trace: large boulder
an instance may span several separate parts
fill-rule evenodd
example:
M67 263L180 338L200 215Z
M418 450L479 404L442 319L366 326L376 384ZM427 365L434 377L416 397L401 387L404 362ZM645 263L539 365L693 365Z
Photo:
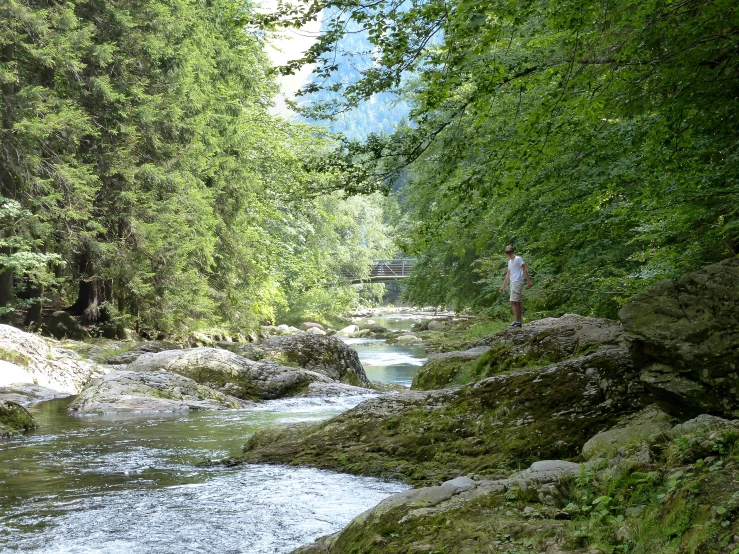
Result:
M100 378L95 379L82 391L68 408L70 412L77 414L131 413L142 412L176 412L194 410L215 410L244 407L248 403L197 383L191 379L180 375L163 371L139 372L123 370L110 373Z
M664 404L681 413L696 415L703 412L739 417L739 257L735 257L674 279L663 280L642 291L623 307L620 314L632 354L642 368L642 380L664 399Z
M321 373L336 381L356 386L366 387L370 384L359 358L358 353L336 337L313 335L297 335L295 336L271 337L264 340L259 347L267 354L267 358Z
M180 348L178 345L173 343L160 341L147 341L134 347L130 350L111 357L106 360L106 363L112 365L127 365L133 362L143 355L150 353L156 353Z
M510 328L469 343L466 350L432 355L414 378L412 388L427 390L464 384L507 372L540 367L606 349L625 349L625 343L622 327L613 321L569 314L558 318L548 318L539 320L520 328Z
M144 354L126 368L131 371L157 371L162 370L182 375L192 379L200 384L206 385L226 394L245 400L264 400L296 395L306 389L311 382L332 382L330 378L321 373L277 364L272 362L250 360L227 350L211 348L192 348L194 349L171 350L153 354Z
M51 315L47 324L47 331L54 337L59 339L82 340L90 336L86 329L69 313L61 310L55 312Z
M27 410L15 402L0 400L0 438L7 438L13 435L30 430L35 429L36 425L34 420Z
M551 458L575 458L587 440L598 432L611 428L621 417L639 411L649 401L626 348L610 348L540 368L491 377L459 388L425 392L411 391L368 400L352 410L326 422L258 432L245 444L243 460L249 462L278 462L301 464L362 474L403 479L410 482L437 482L472 472L482 475L495 475L501 467Z
M476 376L475 368L477 360L490 350L490 346L478 346L467 350L448 352L431 355L414 376L411 388L419 390L434 390L468 382L472 380L472 376Z
M76 394L89 382L91 378L105 372L105 368L84 360L74 351L53 347L41 337L7 325L0 325L0 359L8 363L0 365L0 386L16 383L33 383L65 394Z
M292 554L338 554L348 552L364 553L383 552L398 554L408 552L433 552L443 546L443 552L462 553L480 552L479 545L492 543L504 547L489 552L524 552L511 548L519 541L511 536L509 531L525 527L527 515L535 513L535 519L542 519L543 514L554 516L558 509L549 507L552 491L565 498L567 481L580 472L581 465L554 459L537 463L510 478L491 480L476 480L466 477L459 477L436 486L411 489L391 496L355 518L343 530L295 550ZM515 509L509 499L516 499L528 491L531 505L538 506L536 511L530 506L522 513ZM496 533L497 526L490 525L492 518L506 520L506 534ZM556 529L547 528L547 539L557 535ZM497 513L500 506L507 505L505 515ZM562 552L553 549L546 552Z

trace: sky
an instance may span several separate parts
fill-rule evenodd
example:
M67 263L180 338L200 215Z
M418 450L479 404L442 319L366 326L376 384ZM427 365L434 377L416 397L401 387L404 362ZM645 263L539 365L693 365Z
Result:
M319 33L321 23L320 19L308 24L300 29L285 29L278 35L271 37L266 51L275 65L282 65L288 61L298 58L313 44ZM314 66L306 66L294 75L280 76L281 92L275 100L275 105L272 109L272 112L291 119L296 114L286 106L285 99L294 98L295 93L308 79ZM273 10L277 4L276 0L263 0L262 5L262 10L267 11Z

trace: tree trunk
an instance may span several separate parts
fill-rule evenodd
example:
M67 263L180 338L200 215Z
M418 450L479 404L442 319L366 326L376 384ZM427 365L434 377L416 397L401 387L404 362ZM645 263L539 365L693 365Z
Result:
M10 132L13 126L13 104L14 84L11 80L4 82L0 90L2 94L2 128L0 132L0 193L4 198L14 199L16 194L14 177L6 157L10 147L6 142L10 136ZM8 307L14 299L13 282L13 268L0 268L0 307ZM7 63L13 61L15 53L15 48L13 44L7 44L0 51L0 61ZM12 254L11 247L0 247L0 258ZM0 320L5 321L12 319L12 314L2 314ZM1 236L6 236L5 231L0 231Z
M31 305L28 310L24 322L24 327L33 327L37 328L41 326L42 314L42 303L41 298L44 293L43 287L38 286L29 289L30 298L37 298L38 300Z
M78 297L75 303L65 310L74 315L82 316L84 324L105 322L110 318L104 307L104 303L112 303L113 299L113 285L111 279L84 278L92 274L92 264L86 254L83 254L80 259L79 269L81 277L79 282Z

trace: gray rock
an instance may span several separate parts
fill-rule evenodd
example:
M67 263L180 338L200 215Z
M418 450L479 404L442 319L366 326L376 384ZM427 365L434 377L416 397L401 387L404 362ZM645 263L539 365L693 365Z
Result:
M143 355L149 353L156 353L169 350L179 349L180 347L173 343L158 341L149 341L138 345L128 351L112 357L106 360L106 363L110 365L127 365L133 362Z
M396 344L407 345L414 345L423 344L423 339L411 334L405 334L397 336L393 339Z
M544 460L535 462L527 469L517 474L517 478L527 479L542 482L548 482L572 476L578 474L582 468L581 464L559 460Z
M320 330L325 330L324 326L318 323L312 322L303 322L305 323L301 324L301 329L304 331L308 331L312 328L316 328Z
M689 434L699 435L707 437L714 433L735 432L739 432L739 420L729 420L706 414L702 414L697 417L680 424L676 425L669 431L669 435L674 438Z
M266 354L266 358L297 366L301 368L321 373L333 380L356 386L366 387L370 385L358 356L357 352L336 337L304 335L273 337L265 339L259 347Z
M448 326L448 322L443 320L432 320L428 322L427 329L430 330L442 330L447 328Z
M223 393L247 400L271 399L295 395L301 392L312 382L331 382L331 379L320 373L299 368L289 367L270 362L259 362L250 360L226 350L211 348L193 348L195 349L171 350L153 354L144 354L127 367L132 371L155 371L162 370L186 376L201 384L209 386Z
M461 492L475 488L478 484L469 477L461 476L454 479L449 480L441 484L442 487L451 487L455 489L455 492Z
M347 337L359 331L359 327L356 325L350 325L343 328L336 333L342 336L347 336Z
M642 291L623 307L620 314L632 354L643 369L642 378L652 389L663 397L665 406L672 406L686 414L708 412L736 417L739 413L739 256L684 275L678 279L663 280Z
M54 338L61 339L82 340L90 336L86 329L69 313L64 311L56 311L50 316L47 326L48 331Z
M197 383L191 379L180 375L163 371L139 372L125 370L113 372L92 381L79 395L69 407L69 411L76 414L128 413L143 412L175 412L204 409L215 410L244 407L248 403L221 393L209 387Z
M319 328L315 327L310 327L312 328L307 329L306 333L309 335L319 335L321 336L326 335L326 332Z
M22 406L26 406L34 403L70 396L69 393L60 392L56 390L30 383L13 383L15 384L4 386L0 386L0 401L14 402Z
M7 325L0 325L0 357L13 366L0 367L0 386L19 382L36 384L62 393L75 394L94 377L107 371L106 368L82 359L76 352L58 347L56 341L48 341L41 337ZM18 373L18 368L27 373L27 377Z
M592 437L583 445L582 456L588 460L598 457L611 458L617 455L619 450L635 446L656 434L667 431L672 428L673 419L656 406L650 406L639 413L623 418L613 428L599 433Z

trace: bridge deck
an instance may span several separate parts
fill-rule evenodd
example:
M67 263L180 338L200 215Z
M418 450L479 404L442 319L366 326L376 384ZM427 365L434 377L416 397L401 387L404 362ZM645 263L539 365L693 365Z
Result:
M342 275L351 282L377 282L395 280L406 278L409 275L416 260L408 258L406 259L382 260L376 260L368 276L361 279L350 271L343 271Z

